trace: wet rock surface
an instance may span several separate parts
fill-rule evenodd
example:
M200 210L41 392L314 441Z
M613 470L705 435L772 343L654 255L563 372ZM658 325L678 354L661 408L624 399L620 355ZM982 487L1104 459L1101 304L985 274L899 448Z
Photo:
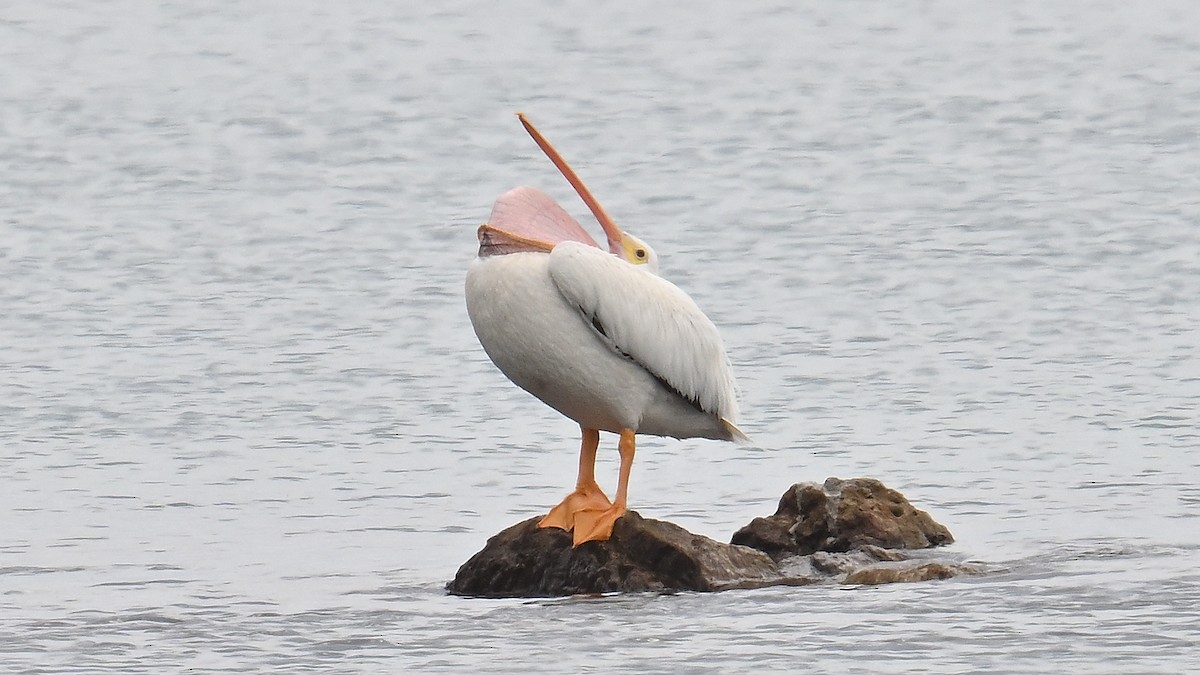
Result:
M610 540L573 547L570 533L554 528L538 529L538 516L512 526L489 539L484 549L467 561L446 588L453 594L486 597L546 597L617 592L710 591L786 584L797 585L825 582L872 584L939 579L983 572L982 568L926 550L954 541L949 530L877 480L866 478L843 480L831 477L822 485L801 482L786 490L774 515L756 519L736 532L730 545L692 533L672 523L644 518L632 510L618 521Z
M790 556L811 554L819 551L842 552L866 546L875 546L887 549L922 549L953 543L953 537L946 527L936 522L926 513L913 507L904 496L875 479L865 478L845 480L830 477L822 486L815 483L797 483L785 492L774 515L754 520L734 534L732 543L748 546L764 551L777 560Z
M709 591L774 583L779 573L770 556L751 548L724 544L690 532L672 523L644 518L630 510L615 525L612 538L604 542L588 542L574 549L570 533L556 528L538 529L539 516L519 523L492 537L484 548L463 565L447 589L456 594L492 597L537 597L618 592L689 590Z

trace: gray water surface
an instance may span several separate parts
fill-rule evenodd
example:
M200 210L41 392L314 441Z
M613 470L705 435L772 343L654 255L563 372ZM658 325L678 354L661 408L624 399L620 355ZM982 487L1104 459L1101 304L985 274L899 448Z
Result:
M1192 3L831 3L824 5L704 3L661 9L633 3L250 3L216 7L68 2L11 7L0 13L0 658L5 672L515 672L964 671L1181 672L1200 664L1200 329L1200 32ZM490 534L554 505L574 482L576 427L504 380L479 348L463 309L462 281L493 199L518 184L539 185L590 224L582 205L517 124L523 109L562 150L618 221L656 246L664 275L689 292L722 330L741 383L744 426L755 445L643 439L633 472L631 507L720 539L773 506L792 482L871 475L896 488L955 532L954 554L997 570L990 576L872 588L832 586L534 601L471 600L446 596L442 586ZM597 473L611 491L616 475L615 440L605 437Z

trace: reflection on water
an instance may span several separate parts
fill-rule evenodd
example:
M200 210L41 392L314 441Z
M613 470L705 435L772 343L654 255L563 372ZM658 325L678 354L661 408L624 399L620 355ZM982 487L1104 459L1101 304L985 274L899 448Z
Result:
M1197 363L1200 56L1185 3L1078 8L903 3L888 7L638 9L589 5L445 8L302 5L209 9L71 4L15 10L0 23L0 53L9 75L0 93L0 308L0 503L8 514L0 541L0 638L6 664L19 671L308 670L735 670L748 661L774 668L893 670L1186 670L1197 633ZM491 533L552 505L574 477L576 429L499 376L478 347L463 310L462 283L478 224L497 195L520 183L540 186L582 215L569 189L520 130L513 112L527 111L564 151L616 218L660 251L663 274L687 290L722 329L738 371L751 447L646 439L632 477L631 506L719 539L766 512L792 481L871 475L886 481L953 529L958 552L1005 570L989 577L879 588L804 587L687 595L492 602L446 597L441 586ZM598 470L604 485L615 482L616 456L607 437Z

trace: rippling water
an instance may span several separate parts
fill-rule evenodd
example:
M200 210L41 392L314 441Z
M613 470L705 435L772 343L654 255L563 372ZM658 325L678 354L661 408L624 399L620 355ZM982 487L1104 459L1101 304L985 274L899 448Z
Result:
M618 4L249 3L205 10L182 4L64 2L7 9L0 18L0 461L0 662L8 672L320 671L735 671L747 668L832 671L1185 671L1200 660L1200 432L1200 40L1191 3L1022 3L928 3L659 7ZM580 215L585 212L514 120L525 110L573 162L614 216L659 251L664 275L688 290L723 330L740 378L750 449L704 441L645 440L631 482L632 507L718 538L767 512L792 481L871 475L900 490L956 533L955 553L997 567L993 576L876 588L822 587L521 602L448 598L442 586L491 533L555 504L574 480L574 426L503 380L477 346L462 304L462 279L493 198L517 184L538 184ZM599 476L611 488L617 461L607 438Z

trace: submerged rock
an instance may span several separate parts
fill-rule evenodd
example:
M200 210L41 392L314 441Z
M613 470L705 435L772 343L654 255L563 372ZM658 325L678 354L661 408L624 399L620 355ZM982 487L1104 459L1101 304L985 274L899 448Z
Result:
M907 561L902 564L884 564L865 567L849 573L842 581L847 584L872 585L947 579L966 574L977 574L982 572L978 567L961 563L938 561L923 562L917 561Z
M463 565L446 589L455 594L488 597L543 597L616 592L673 591L710 591L784 584L797 585L824 582L870 584L937 579L982 572L981 568L946 557L936 558L918 551L953 542L949 530L910 504L904 496L871 478L843 480L829 477L824 484L798 483L785 492L774 515L755 519L735 533L729 545L690 532L672 523L644 518L632 510L618 520L610 540L573 547L570 534L557 528L538 529L538 516L517 524L490 538L484 548Z
M962 562L947 556L935 557L928 552L891 550L873 546L866 546L845 552L830 552L820 551L805 555L785 557L779 561L780 572L789 583L830 581L848 584L873 585L888 583L909 582L951 578L962 575L980 574L984 570L977 565Z

